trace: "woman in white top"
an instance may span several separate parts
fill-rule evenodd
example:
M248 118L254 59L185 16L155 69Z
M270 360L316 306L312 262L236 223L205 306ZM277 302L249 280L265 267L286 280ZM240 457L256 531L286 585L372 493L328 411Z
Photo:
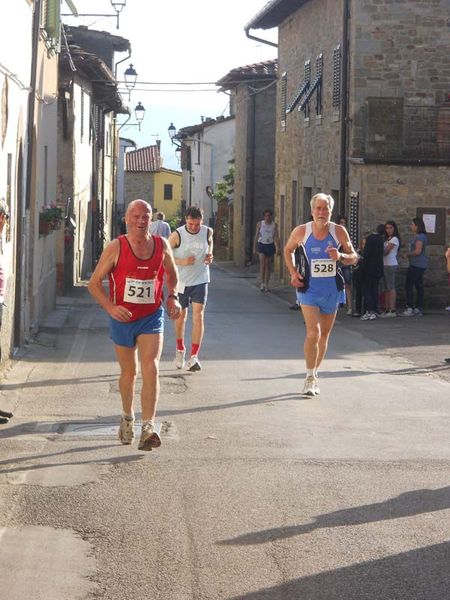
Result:
M398 262L397 257L401 242L397 225L394 221L390 220L385 223L385 235L383 265L384 274L383 277L383 286L385 298L385 313L380 317L397 317L396 308L396 273L398 266Z
M268 291L268 286L273 264L273 256L280 253L280 243L277 225L273 220L273 214L270 209L266 209L263 214L264 220L257 222L253 251L259 255L261 284L260 288L262 292Z

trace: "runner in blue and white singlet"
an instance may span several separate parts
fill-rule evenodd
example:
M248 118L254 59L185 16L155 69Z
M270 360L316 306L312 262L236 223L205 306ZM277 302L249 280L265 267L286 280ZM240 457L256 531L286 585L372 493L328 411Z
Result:
M304 343L304 352L306 364L306 378L302 393L308 396L314 396L320 394L317 371L326 353L329 338L335 319L339 304L345 301L344 282L337 264L339 260L344 266L356 263L357 257L346 229L330 221L334 200L331 196L320 193L311 198L311 206L312 222L298 226L292 232L284 250L285 262L291 276L291 283L298 291L298 297L306 327L306 335ZM294 254L298 249L299 265L297 270L294 259Z

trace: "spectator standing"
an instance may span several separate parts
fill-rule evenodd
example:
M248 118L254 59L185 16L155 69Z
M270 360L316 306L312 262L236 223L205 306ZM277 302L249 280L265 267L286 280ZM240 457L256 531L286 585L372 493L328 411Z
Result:
M345 285L346 299L347 315L350 316L352 315L352 290L351 286L352 280L352 265L339 264L343 276ZM340 215L337 220L337 223L342 226L348 231L347 217L343 215Z
M171 229L169 224L165 220L165 214L162 212L156 212L156 220L150 224L150 231L151 235L157 235L164 238L168 239L171 233Z
M407 271L405 284L406 300L406 308L402 315L406 317L417 316L423 316L424 302L424 296L423 277L428 264L428 259L426 255L426 248L428 241L425 226L422 218L417 217L412 220L410 227L413 234L408 255L409 258L409 266ZM414 288L416 288L416 301L414 301Z
M378 311L378 296L379 282L383 275L384 228L383 223L377 226L376 231L371 233L366 239L365 246L363 252L362 279L362 290L366 312L361 316L361 320L365 321L370 320L376 320Z
M398 268L398 261L397 257L401 242L400 236L396 222L389 219L385 224L384 228L385 232L385 236L383 256L383 278L382 282L385 300L385 312L380 316L386 318L397 316L396 309L396 272Z

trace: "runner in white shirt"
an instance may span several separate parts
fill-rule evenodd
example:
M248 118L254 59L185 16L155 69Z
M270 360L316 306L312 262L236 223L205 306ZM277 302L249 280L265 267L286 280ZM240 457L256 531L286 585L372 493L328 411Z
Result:
M213 259L213 232L211 228L203 225L203 212L201 208L192 205L186 212L186 224L175 231L169 236L169 243L172 248L179 275L179 296L182 309L179 317L175 320L176 352L174 363L177 369L182 369L185 365L185 349L184 338L189 304L192 304L192 340L190 358L186 365L188 371L200 371L201 367L198 357L204 333L204 314L207 298L208 286L210 279L209 266Z

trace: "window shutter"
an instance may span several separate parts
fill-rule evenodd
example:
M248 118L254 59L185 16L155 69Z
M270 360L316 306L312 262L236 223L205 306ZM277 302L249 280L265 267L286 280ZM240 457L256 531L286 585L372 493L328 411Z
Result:
M281 126L284 131L286 128L286 123L287 101L287 72L284 72L281 76Z
M61 23L61 19L60 8L61 0L44 0L43 5L43 12L42 14L43 24L49 38L52 46L56 51L60 51Z
M333 51L333 73L332 104L335 109L339 109L341 102L341 47L339 44Z

